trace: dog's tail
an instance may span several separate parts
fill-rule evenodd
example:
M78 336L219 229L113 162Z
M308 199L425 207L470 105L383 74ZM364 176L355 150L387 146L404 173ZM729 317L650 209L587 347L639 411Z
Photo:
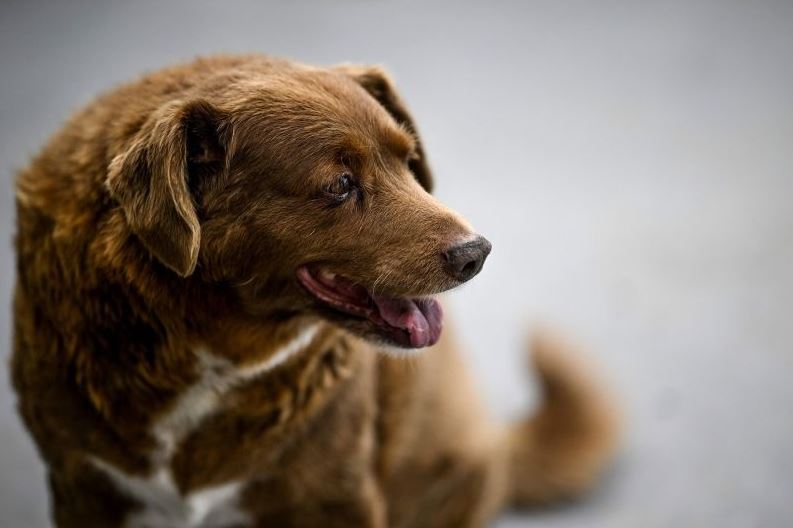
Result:
M572 497L590 487L614 454L620 427L618 413L611 397L599 379L579 356L571 351L570 347L545 331L534 337L532 344L532 358L540 379L544 398L540 408L530 419L512 426L508 434L509 451L507 465L508 502L514 506L529 506Z

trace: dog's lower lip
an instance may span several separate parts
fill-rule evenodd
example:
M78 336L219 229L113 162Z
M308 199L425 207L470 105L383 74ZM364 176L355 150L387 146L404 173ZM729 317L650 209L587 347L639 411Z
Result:
M435 344L439 338L442 330L442 310L438 302L431 298L414 299L372 294L364 287L346 278L331 272L302 265L296 272L298 280L311 295L336 311L368 321L380 334L384 334L392 342L406 348L421 348Z

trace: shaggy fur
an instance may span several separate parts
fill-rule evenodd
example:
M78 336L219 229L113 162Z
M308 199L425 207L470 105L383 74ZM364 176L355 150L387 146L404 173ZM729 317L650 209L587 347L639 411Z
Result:
M377 353L396 350L381 321L356 317L313 296L296 277L296 270L311 266L342 275L368 292L396 299L422 299L460 284L440 258L451 244L473 235L469 224L431 197L432 178L415 124L386 74L378 68L350 66L316 68L257 55L203 59L153 73L100 97L73 117L19 176L17 190L18 250L13 377L21 413L48 467L54 521L60 527L158 526L296 526L443 527L482 526L500 507L549 501L578 493L591 484L613 451L616 420L604 392L555 340L541 339L535 345L535 362L547 387L545 403L531 420L504 428L491 423L480 408L448 332L436 346L408 360ZM354 195L345 194L339 174L351 175Z

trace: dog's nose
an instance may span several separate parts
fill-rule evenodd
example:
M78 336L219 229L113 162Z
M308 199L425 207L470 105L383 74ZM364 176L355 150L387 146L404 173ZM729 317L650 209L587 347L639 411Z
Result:
M474 239L453 245L443 253L443 256L447 273L456 279L462 282L466 281L472 278L480 272L486 259L492 248L491 243L484 237L477 235Z

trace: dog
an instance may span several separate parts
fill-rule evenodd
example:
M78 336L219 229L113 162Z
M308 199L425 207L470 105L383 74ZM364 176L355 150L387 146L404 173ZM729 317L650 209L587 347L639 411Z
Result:
M577 495L593 484L614 453L619 420L605 388L558 339L539 335L532 356L545 390L544 402L531 418L509 426L496 425L482 410L449 332L442 333L443 312L435 296L476 276L492 246L463 219L432 197L432 176L417 126L389 76L379 67L347 65L319 68L261 55L210 57L154 72L99 97L75 115L18 176L16 194L18 227L12 376L21 415L47 466L54 523L60 527L457 527L485 525L501 508L544 503Z

